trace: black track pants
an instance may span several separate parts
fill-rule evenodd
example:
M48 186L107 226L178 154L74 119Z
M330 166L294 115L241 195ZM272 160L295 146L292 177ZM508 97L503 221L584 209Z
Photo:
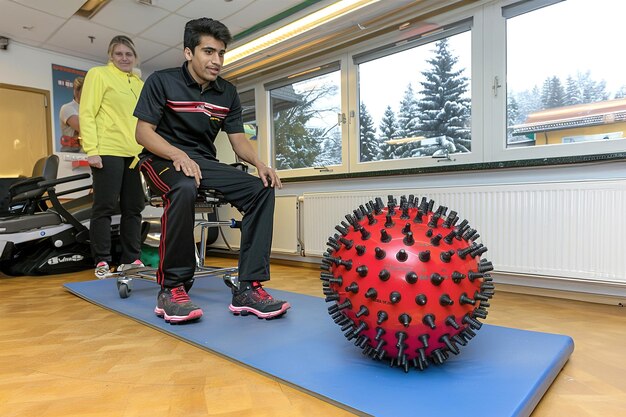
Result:
M132 169L128 168L135 158L131 157L101 156L103 168L92 168L93 188L93 204L90 225L90 237L92 253L96 264L101 261L111 262L111 216L118 213L118 205L121 212L120 235L120 242L122 250L120 263L131 263L140 258L141 248L141 228L142 214L145 204L145 196L141 182L140 172L137 168Z
M204 159L195 159L202 171L201 187L214 189L222 193L227 201L243 213L239 262L239 281L269 281L269 260L273 229L273 217L275 201L273 188L264 186L259 178L226 164ZM177 286L192 278L195 271L194 207L197 191L194 178L188 177L180 171L176 171L171 161L152 156L143 162L141 168L145 177L163 194L164 210L161 221L161 239L159 249L160 260L156 280L164 287L168 288Z

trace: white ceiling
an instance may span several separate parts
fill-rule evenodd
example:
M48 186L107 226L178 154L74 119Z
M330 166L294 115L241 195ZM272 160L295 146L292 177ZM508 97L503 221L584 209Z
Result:
M182 62L182 38L185 23L190 19L206 16L222 21L235 36L302 3L304 0L152 0L152 5L142 4L136 0L112 0L90 19L73 15L86 0L0 0L0 36L4 36L13 41L73 56L104 63L107 59L106 52L110 39L117 34L126 34L132 38L140 56L142 69L148 73L161 68L177 66ZM286 17L282 25L335 2L331 0L322 0ZM277 27L278 22L233 43L229 49Z

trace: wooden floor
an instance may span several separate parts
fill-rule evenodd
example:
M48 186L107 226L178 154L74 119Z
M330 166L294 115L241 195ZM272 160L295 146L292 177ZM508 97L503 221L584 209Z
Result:
M92 279L91 270L83 273L46 277L0 277L0 413L1 417L20 416L66 417L71 416L135 417L184 416L282 417L349 416L353 414L298 390L129 319L89 303L62 289L62 283ZM575 341L574 353L533 413L533 417L579 416L616 417L626 415L626 309L621 307L500 292L492 300L487 323L524 329L570 335ZM271 287L317 296L322 295L317 269L303 266L273 265ZM209 263L226 266L232 265L232 259L210 259ZM485 417L499 417L489 415L489 402L485 400ZM489 392L479 394L489 399Z

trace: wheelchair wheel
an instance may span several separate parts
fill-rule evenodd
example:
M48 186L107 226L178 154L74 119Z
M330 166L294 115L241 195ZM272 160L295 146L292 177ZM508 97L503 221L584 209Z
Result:
M131 292L131 290L129 286L125 283L120 283L118 286L118 290L120 298L125 299L129 297Z
M239 288L239 284L238 277L237 275L228 274L224 274L222 278L225 285L230 288L233 292L235 291Z

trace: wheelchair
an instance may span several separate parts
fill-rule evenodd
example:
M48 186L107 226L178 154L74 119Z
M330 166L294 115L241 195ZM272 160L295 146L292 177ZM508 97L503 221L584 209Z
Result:
M62 203L59 198L65 195L92 189L91 184L72 188L59 192L57 186L76 182L91 177L88 173L80 174L57 179L58 156L52 155L37 163L33 172L37 174L30 178L17 180L9 188L7 210L0 214L0 272L10 276L30 275L46 275L75 272L93 268L94 263L89 240L89 225L93 200L91 193ZM120 225L120 214L112 216L111 231L111 238L114 257L118 256ZM144 222L142 226L142 242L148 232L148 224Z
M52 155L39 159L34 166L31 178L8 178L2 179L2 191L0 191L0 217L4 217L13 215L30 214L47 210L46 198L44 196L46 190L37 184L42 181L57 179L59 160L58 155Z
M14 195L10 200L12 211L0 217L0 271L8 275L45 275L80 271L93 267L93 260L90 252L88 227L92 201L90 194L63 203L59 200L60 196L89 189L90 185L75 188L61 192L56 191L56 186L88 178L90 175L85 173L63 178L46 180L41 177L28 179L28 190Z
M227 220L220 220L218 214L218 208L226 203L222 194L213 189L199 188L194 206L196 217L194 228L200 230L200 240L196 247L196 270L193 278L184 285L187 292L191 287L196 277L211 276L220 276L225 284L232 289L238 287L238 267L223 268L206 266L204 260L208 244L217 238L216 234L209 236L211 231L219 232L221 227L241 228L241 222L233 219ZM149 267L145 267L109 273L105 278L115 277L117 281L117 287L120 298L127 298L131 295L133 287L133 279L138 278L156 282L156 269ZM162 197L156 187L150 183L142 173L142 181L147 202L153 207L162 208L163 204ZM248 167L241 163L230 164L246 172ZM148 240L157 238L156 233L147 236ZM232 251L225 239L228 249Z

